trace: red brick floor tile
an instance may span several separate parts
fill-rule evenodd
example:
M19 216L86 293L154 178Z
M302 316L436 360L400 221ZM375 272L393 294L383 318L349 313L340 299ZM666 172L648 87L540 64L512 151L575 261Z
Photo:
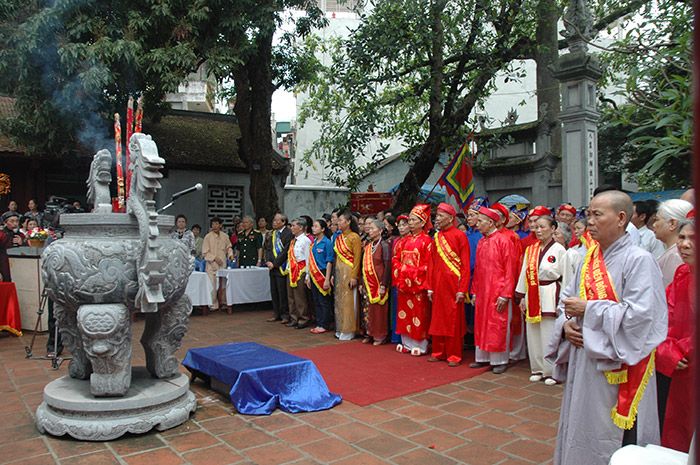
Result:
M383 460L367 453L361 453L333 462L333 465L381 465L385 464L394 463L386 460Z
M418 421L423 421L440 416L444 414L444 412L438 408L430 407L419 405L415 405L402 408L397 410L396 413Z
M7 413L0 416L0 431L6 427L15 427L23 425L34 425L34 418L28 413L21 411L17 412ZM3 400L3 404L7 401ZM4 411L4 405L3 408Z
M71 457L61 460L61 465L119 465L120 463L111 451L101 451L94 453Z
M97 442L77 441L68 437L56 438L47 436L46 439L50 447L59 459L63 459L63 458L105 450L106 446L102 443Z
M554 453L554 449L553 446L530 440L519 440L500 448L504 451L521 458L537 463L543 462L552 458Z
M434 387L429 390L429 392L437 393L443 395L450 396L455 393L460 391L462 388L454 384L445 384L445 385Z
M277 465L296 460L302 457L300 453L286 444L278 442L279 443L270 444L246 450L243 454L257 464L272 465Z
M327 432L338 436L351 444L379 435L382 432L372 427L363 424L358 422L354 422L327 429Z
M465 381L457 383L455 383L465 388L466 388L481 392L488 392L492 390L496 389L500 387L500 385L494 382L487 381L482 377L476 377Z
M469 440L474 443L487 445L494 447L498 447L518 439L518 437L510 432L488 426L479 426L481 427L474 428L464 432L459 436Z
M451 465L459 463L452 459L436 453L427 449L416 449L392 458L392 461L398 465L424 465L428 464L433 465Z
M31 438L40 437L41 435L34 424L21 424L23 425L11 426L2 429L0 433L0 445L11 444Z
M456 447L465 443L464 439L460 437L444 431L432 429L407 438L407 439L437 452L445 451Z
M197 421L200 422L205 420L224 417L230 414L228 409L220 405L210 404L211 405L200 406L199 405L197 409L193 418Z
M501 398L513 400L522 400L532 395L532 392L516 387L506 386L501 386L488 392L491 395L497 396Z
M534 394L522 400L531 405L539 406L548 409L557 410L560 408L561 403L561 399L557 397L544 395L540 394Z
M410 401L405 398L395 398L386 400L373 404L373 407L382 409L384 410L393 411L406 406L410 405L414 405L414 403Z
M237 450L241 450L266 444L277 441L275 437L263 431L251 428L246 429L237 431L219 436L219 438L235 448Z
M128 435L118 439L109 443L111 448L120 456L124 456L159 448L164 447L165 445L159 434L147 433L142 435Z
M224 445L218 445L212 447L195 451L189 452L183 455L186 461L192 465L226 465L239 463L245 459L242 456L234 451L230 448ZM156 465L160 464L152 464Z
M387 434L383 434L358 442L356 446L368 451L383 458L387 458L412 449L416 447L413 443Z
M452 397L456 400L461 400L469 402L477 405L490 400L494 398L493 396L484 391L481 391L477 389L465 388L460 391L455 393Z
M327 463L334 460L340 459L354 454L358 451L343 441L333 438L327 438L301 446L300 449L322 463Z
M217 439L209 433L201 431L195 431L195 432L183 434L168 438L168 442L172 448L181 453L196 449L204 448L220 443Z
M0 446L0 460L16 460L22 458L28 458L49 453L49 450L44 441L43 438L39 437Z
M408 399L419 404L430 406L439 406L450 402L453 400L449 397L444 395L428 392L423 393L411 396Z
M538 407L531 407L526 409L525 409L518 412L518 417L529 420L540 422L546 424L551 424L559 420L559 412Z
M176 427L167 430L160 433L164 438L170 437L182 434L195 432L200 430L201 428L198 423L191 419Z
M329 436L325 433L320 431L307 425L302 425L298 426L295 426L278 431L274 434L281 440L289 444L296 445L300 445L319 440Z
M544 441L547 441L557 436L557 427L536 422L525 422L510 428L512 432L528 438Z
M398 416L385 410L377 408L372 407L368 407L352 414L350 416L355 419L368 424L374 425L398 418ZM406 408L411 408L414 406L403 407ZM400 409L396 411L398 413Z
M466 444L446 452L447 455L463 463L467 463L470 465L494 465L508 457L506 455L489 446L475 443L466 443Z
M353 420L347 416L343 414L336 413L331 410L325 410L327 411L305 413L297 416L299 420L300 420L317 428L324 429L343 424L348 423Z
M430 427L407 418L399 418L401 419L392 420L376 425L376 428L380 429L381 431L388 432L400 437L405 437L424 431Z
M166 448L162 448L143 453L121 458L129 465L179 465L185 463L184 460L177 455L170 449Z
M9 457L10 462L3 462L4 465L54 465L60 463L55 460L53 456L49 454L45 454L28 458L24 458L16 460L16 461Z
M519 459L511 458L509 458L504 461L499 463L498 465L532 465L532 462Z
M447 414L427 421L427 423L436 428L457 434L468 429L478 426L478 423L472 420L456 415Z
M472 419L481 423L499 428L509 428L523 421L512 415L507 414L499 412L488 412L474 417Z
M274 431L301 424L301 423L289 414L282 412L275 412L274 414L267 416L261 416L253 418L251 422L257 426L268 431Z
M229 415L229 416L203 421L199 423L201 428L215 435L224 434L244 429L249 428L249 424L238 415Z
M509 413L513 413L526 408L530 407L530 404L525 401L516 400L505 398L499 398L497 397L483 403L482 402L482 406L490 410L498 410L502 412Z
M472 417L483 413L492 410L481 405L477 405L469 402L461 401L456 401L440 406L439 409L445 412L465 417Z

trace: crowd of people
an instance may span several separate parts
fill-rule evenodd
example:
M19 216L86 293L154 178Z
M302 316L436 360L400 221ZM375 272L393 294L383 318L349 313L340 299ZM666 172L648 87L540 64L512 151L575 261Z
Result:
M265 218L242 217L227 234L220 218L213 218L204 237L199 224L188 229L186 217L178 215L172 237L184 242L194 255L199 268L215 280L217 270L230 266L268 268L273 314L267 321L316 334L331 332L342 342L359 338L366 344L394 343L397 352L456 367L463 362L466 334L473 336L475 359L470 368L488 367L496 374L504 373L513 362L529 359L530 381L552 386L565 382L555 464L606 464L614 451L625 443L658 443L687 452L691 437L691 370L694 346L693 337L694 210L690 191L681 199L633 202L627 194L601 186L584 209L565 204L553 209L543 206L526 209L477 198L464 215L449 204L417 205L409 212L395 216L390 211L368 216L338 209L314 219L304 215L290 220L282 213L275 214L269 230ZM0 254L7 246L8 231L18 230L18 215L8 211L3 217ZM212 310L220 306L215 293ZM31 208L25 217L37 216Z
M476 357L470 368L489 367L496 375L505 372L514 361L529 359L532 381L551 386L566 382L555 464L604 464L623 443L658 443L687 452L692 434L690 386L693 347L691 285L694 266L694 210L689 196L660 203L651 200L633 202L626 193L600 187L587 208L577 209L567 203L555 209L540 206L524 210L477 198L464 216L445 202L435 207L417 204L409 213L394 216L388 211L369 216L337 210L313 220L306 216L289 220L282 212L274 216L271 229L253 230L253 220L247 217L235 238L220 232L220 221L215 218L200 250L207 272L234 261L269 268L273 315L267 320L316 334L331 332L342 342L357 338L375 345L395 342L397 351L455 367L462 363L465 334L472 333Z

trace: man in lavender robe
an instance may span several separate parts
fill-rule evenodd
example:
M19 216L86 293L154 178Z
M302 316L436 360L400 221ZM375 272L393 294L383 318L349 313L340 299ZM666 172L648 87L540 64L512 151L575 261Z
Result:
M625 444L659 444L659 429L656 402L656 384L652 378L647 384L638 406L636 421L631 429L626 430L617 426L611 418L611 411L617 404L619 385L608 383L604 371L619 369L623 363L632 366L643 360L665 339L667 331L667 309L660 270L651 254L634 245L625 230L634 210L630 197L620 191L608 191L597 195L591 200L589 211L589 230L593 238L599 242L604 262L619 302L611 300L581 300L580 288L582 267L578 269L576 276L562 294L559 305L561 314L557 321L547 357L555 364L554 378L566 382L562 403L554 465L607 465L613 453Z

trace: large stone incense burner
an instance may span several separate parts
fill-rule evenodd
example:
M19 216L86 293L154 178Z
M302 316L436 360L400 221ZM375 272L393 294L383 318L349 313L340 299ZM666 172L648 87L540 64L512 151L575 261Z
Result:
M109 188L111 181L111 156L106 149L95 154L88 182L88 202L96 206L92 213L62 215L61 224L65 230L64 238L49 245L43 253L42 276L50 298L54 301L54 310L62 337L73 357L69 367L69 375L49 383L44 390L44 401L37 409L37 426L40 431L59 436L67 434L81 440L110 440L128 433L142 433L154 428L164 430L182 424L197 407L187 377L178 371L179 363L174 354L186 332L192 304L183 292L194 266L192 256L182 242L170 239L166 232L173 224L173 216L156 214L154 199L164 162L150 136L134 133L130 142L133 172L126 213L112 213ZM132 367L132 317L133 312L145 313L145 327L141 340L145 353L146 367Z

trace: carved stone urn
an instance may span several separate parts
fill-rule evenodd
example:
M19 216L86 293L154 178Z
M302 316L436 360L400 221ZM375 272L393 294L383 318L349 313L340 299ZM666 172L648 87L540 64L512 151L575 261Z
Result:
M173 216L156 214L154 198L164 162L158 155L156 146L149 136L134 133L130 142L133 175L126 213L111 213L109 193L111 156L105 149L95 154L88 183L88 202L96 206L92 213L62 215L60 222L66 233L63 238L50 244L43 253L42 277L49 296L54 301L54 311L63 340L73 356L69 368L69 375L47 385L44 391L44 401L37 410L37 426L40 431L60 436L66 434L81 440L110 440L128 433L142 433L154 428L162 430L182 424L197 407L187 377L179 372L179 360L174 356L186 332L192 306L184 291L193 267L193 258L183 243L169 238L167 231L174 223ZM132 315L135 311L145 314L145 328L140 340L145 352L146 368L132 368Z

